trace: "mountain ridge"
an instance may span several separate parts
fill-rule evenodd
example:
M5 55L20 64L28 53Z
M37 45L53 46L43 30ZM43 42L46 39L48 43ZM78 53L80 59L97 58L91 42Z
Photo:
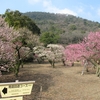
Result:
M25 12L27 13L23 13L23 15L27 16L33 20L34 20L36 24L37 24L41 31L41 33L48 32L46 31L50 32L50 31L55 33L60 34L59 44L60 43L68 44L71 43L76 43L82 40L83 38L84 37L91 32L99 31L100 29L100 23L78 17L72 15L60 14L56 13L58 14L46 12Z

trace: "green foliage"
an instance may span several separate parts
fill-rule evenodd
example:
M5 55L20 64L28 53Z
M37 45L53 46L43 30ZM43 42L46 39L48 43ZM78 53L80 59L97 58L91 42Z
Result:
M28 13L24 13L22 14L30 17L30 18L34 20L34 19L39 20L48 20L48 19L52 20L56 20L57 18L54 13L50 13L42 12L26 12Z
M46 33L42 33L40 37L40 41L44 43L45 47L47 44L54 44L58 42L59 36L60 35L50 32L44 32Z
M42 33L44 33L48 31L58 34L59 34L60 37L59 42L59 43L63 44L61 43L67 44L79 42L84 36L89 35L87 34L91 31L95 31L100 30L99 27L100 29L100 23L96 22L90 21L89 20L78 17L72 16L73 15L59 14L50 13L42 12L29 12L22 14L25 15L29 17L34 20L41 30Z
M40 30L36 24L35 24L33 20L26 16L23 16L20 12L16 10L17 11L12 11L9 9L8 8L3 16L5 17L5 21L9 24L10 27L15 27L13 28L17 29L25 27L29 29L31 31L32 31L33 34L38 34L39 35L40 34Z
M73 31L77 29L75 25L71 25L70 27L70 31L71 30Z

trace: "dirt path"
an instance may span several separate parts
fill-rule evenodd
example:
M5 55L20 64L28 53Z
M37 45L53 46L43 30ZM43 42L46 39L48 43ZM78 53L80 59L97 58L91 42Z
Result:
M85 73L85 75L81 76L81 72L82 68L79 64L77 64L73 67L63 67L61 63L57 63L59 64L56 64L56 68L51 68L49 64L28 64L24 66L25 67L20 70L19 76L20 77L16 78L15 77L11 75L13 74L6 76L8 75L4 75L4 76L0 78L0 82L6 82L15 81L17 79L20 81L29 81L34 80L36 81L33 88L32 93L32 94L28 96L24 96L24 100L100 100L100 79L93 73L95 72L91 70L89 73ZM40 92L40 88L42 87L42 92Z

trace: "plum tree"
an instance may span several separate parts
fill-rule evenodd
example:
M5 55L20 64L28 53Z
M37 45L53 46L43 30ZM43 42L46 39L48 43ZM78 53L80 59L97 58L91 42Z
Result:
M90 62L97 68L96 71L97 76L100 76L100 67L97 62L100 62L100 32L90 32L90 34L86 37L83 39L83 41L77 44L72 44L67 46L65 50L66 59L69 61L74 61L72 62L77 61L88 60L86 61Z

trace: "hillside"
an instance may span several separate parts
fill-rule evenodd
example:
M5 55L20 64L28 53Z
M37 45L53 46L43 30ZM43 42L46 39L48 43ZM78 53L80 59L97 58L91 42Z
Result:
M70 15L60 14L49 13L43 12L27 12L23 14L29 17L34 20L36 24L37 24L41 31L41 33L49 31L51 31L55 33L60 34L59 44L60 43L67 44L72 43L76 43L82 40L84 36L85 36L90 32L98 31L100 27L100 23L91 21L89 20L74 16Z

